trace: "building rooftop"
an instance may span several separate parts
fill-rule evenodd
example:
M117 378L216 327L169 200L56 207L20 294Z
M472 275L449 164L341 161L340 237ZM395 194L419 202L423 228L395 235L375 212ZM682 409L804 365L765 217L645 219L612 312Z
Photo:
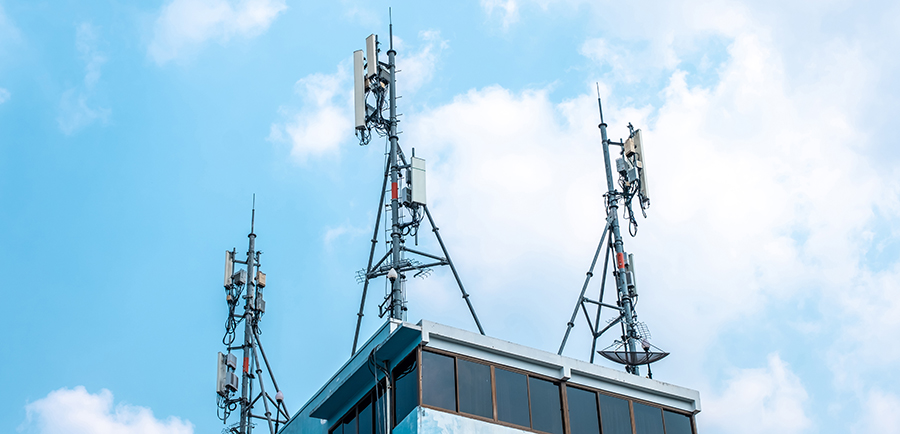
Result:
M693 390L467 331L423 320L418 325L390 319L352 356L294 416L282 431L287 434L304 433L340 434L462 432L543 432L556 433L598 432L602 424L604 434L631 433L687 434L696 432L693 416L700 411L699 392Z

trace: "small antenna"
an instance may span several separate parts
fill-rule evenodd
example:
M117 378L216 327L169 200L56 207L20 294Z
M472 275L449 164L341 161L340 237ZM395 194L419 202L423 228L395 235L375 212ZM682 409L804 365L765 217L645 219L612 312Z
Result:
M603 118L602 107L601 99L600 95L599 82L596 82L598 99L598 105L599 107L601 124L605 123Z
M252 197L252 204L251 225L251 233L252 235L254 231L255 219L255 192Z
M390 6L389 8L389 42L390 50L393 50L393 46L392 27L392 12Z

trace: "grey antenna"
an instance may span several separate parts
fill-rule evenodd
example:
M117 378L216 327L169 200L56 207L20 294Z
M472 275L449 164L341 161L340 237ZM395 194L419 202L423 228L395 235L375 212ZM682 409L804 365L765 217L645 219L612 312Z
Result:
M354 81L356 133L361 145L367 145L371 140L373 130L378 136L388 138L383 180L367 264L365 268L357 273L357 279L363 286L352 350L356 353L369 284L373 279L384 276L388 278L385 298L379 309L379 317L388 314L391 319L406 320L407 312L405 287L404 283L409 272L415 277L427 277L435 266L449 266L476 325L482 336L484 331L426 203L425 186L425 160L415 156L415 149L408 159L399 144L398 132L395 52L392 46L392 26L391 22L387 64L379 61L379 44L377 36L373 34L366 38L365 59L362 50L354 51ZM405 238L412 236L418 246L418 232L421 224L426 217L441 250L440 255L409 248ZM382 212L386 207L391 209L385 223L389 247L384 255L376 261L375 255ZM386 205L386 196L389 191L391 200Z
M595 352L612 361L625 365L627 372L639 375L639 365L650 364L669 355L649 343L650 335L649 330L644 323L638 322L635 307L638 297L633 254L626 254L620 230L618 211L621 203L624 218L629 222L629 233L634 237L637 232L637 224L632 207L633 200L637 197L643 214L649 206L649 197L641 131L635 130L629 122L629 138L625 141L614 142L607 138L607 125L604 121L598 83L598 105L600 109L600 128L608 190L605 195L607 216L599 243L558 351L562 355L579 311L583 312L592 336L590 363L594 362ZM606 244L599 296L595 301L585 296L599 257L604 248ZM612 346L596 352L598 338L618 324L623 335ZM615 303L606 303L604 299L611 259L613 260L612 275L616 291ZM621 147L620 157L616 161L616 171L619 175L618 186L614 181L609 148L611 144ZM601 327L601 314L605 308L614 315ZM593 319L590 311L594 311ZM639 352L639 345L643 352Z
M283 393L278 386L260 339L260 321L267 308L262 294L266 286L266 275L259 270L261 252L255 247L255 198L254 194L248 250L246 260L238 260L236 248L226 252L225 274L224 285L228 312L223 342L227 353L218 352L217 387L217 402L219 417L226 426L222 433L250 434L254 426L252 419L266 420L270 434L274 434L291 418L284 402ZM266 390L266 383L262 365L263 363L276 393L273 397ZM234 345L240 322L244 322L243 341L242 345ZM228 427L229 415L239 409L239 421ZM239 364L237 357L231 352L240 350L242 354L240 377L238 373ZM261 401L264 412L262 415L254 414L254 406L258 407ZM241 299L244 299L243 312L237 313ZM255 381L260 391L254 396L253 386ZM246 265L245 269L235 270L235 264Z

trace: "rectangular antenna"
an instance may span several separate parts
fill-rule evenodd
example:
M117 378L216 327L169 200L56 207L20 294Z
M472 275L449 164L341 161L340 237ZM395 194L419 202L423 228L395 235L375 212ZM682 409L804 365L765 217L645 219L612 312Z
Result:
M642 137L641 130L639 129L634 132L633 140L634 138L634 152L639 156L639 168L642 200L648 202L649 202L649 189L646 172L646 160L642 145Z
M366 38L366 47L367 69L367 77L371 77L376 75L378 71L377 39L377 35L373 34Z
M363 52L361 49L353 52L354 97L355 129L362 130L366 128L365 89L365 85Z
M226 262L225 267L224 286L227 288L231 287L232 283L233 269L233 264L234 256L232 251L226 251Z
M426 189L425 166L425 160L417 157L411 157L411 162L410 181L412 189L411 202L423 205L426 205Z

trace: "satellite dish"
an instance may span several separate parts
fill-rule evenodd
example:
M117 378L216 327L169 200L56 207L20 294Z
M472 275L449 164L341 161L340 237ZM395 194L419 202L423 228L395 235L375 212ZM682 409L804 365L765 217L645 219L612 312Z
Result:
M644 353L627 351L627 346L623 343L618 341L609 347L597 352L603 357L613 362L625 365L634 366L644 365L656 362L664 358L670 354L650 344L647 340L643 340L642 345Z

